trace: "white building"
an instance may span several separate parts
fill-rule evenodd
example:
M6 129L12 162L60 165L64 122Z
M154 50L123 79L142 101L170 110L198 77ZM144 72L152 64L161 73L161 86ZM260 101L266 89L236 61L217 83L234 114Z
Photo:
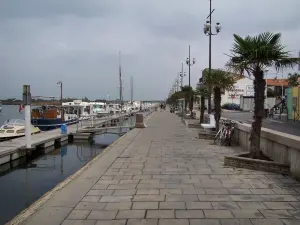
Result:
M253 80L246 77L245 76L244 78L237 80L234 86L233 90L229 91L224 91L226 92L222 95L221 104L222 105L226 103L234 103L239 105L240 103L240 97L243 96L254 96L254 93Z

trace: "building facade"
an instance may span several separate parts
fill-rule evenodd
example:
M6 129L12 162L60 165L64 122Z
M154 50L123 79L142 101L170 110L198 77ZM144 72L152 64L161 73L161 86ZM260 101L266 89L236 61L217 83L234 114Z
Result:
M233 89L229 91L225 91L223 95L222 94L221 105L222 105L226 103L231 103L238 104L239 106L241 96L254 96L254 93L253 80L249 78L245 77L244 77L240 79L236 81L236 82Z

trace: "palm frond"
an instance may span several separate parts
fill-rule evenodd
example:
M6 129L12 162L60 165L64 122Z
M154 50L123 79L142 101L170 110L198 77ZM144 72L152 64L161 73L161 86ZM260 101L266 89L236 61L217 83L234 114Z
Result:
M285 50L287 48L281 44L281 34L279 33L264 32L256 36L248 36L243 38L238 35L234 34L234 41L229 58L230 58L226 66L237 72L238 70L242 74L245 70L250 74L258 68L262 70L266 67L274 66L277 70L292 67L300 62L299 58L292 58L290 52Z

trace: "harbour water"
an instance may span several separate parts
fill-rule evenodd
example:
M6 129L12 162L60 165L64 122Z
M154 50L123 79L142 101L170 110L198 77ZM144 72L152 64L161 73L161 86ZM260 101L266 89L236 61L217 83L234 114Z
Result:
M93 158L103 151L104 148L112 143L121 136L113 133L125 133L130 129L126 128L117 127L109 133L95 136L93 143L83 142L66 143L62 147L56 148L54 147L33 152L31 156L26 158L24 157L6 164L0 166L0 212L0 224L4 224L9 221L20 212L26 208L48 191L50 190L69 176L73 174ZM2 111L0 114L0 122L1 126L7 119L23 119L25 115L18 112L18 106L4 106ZM135 118L130 118L126 121L123 121L123 126L131 125L135 123Z
M6 171L7 165L0 166L0 171L3 171L0 175L0 212L0 224L4 224L12 219L16 215L24 209L31 205L35 201L62 181L77 171L88 162L100 153L107 146L119 138L119 135L113 134L103 134L94 138L94 144L89 144L88 142L74 143L68 144L62 147L56 148L45 149L45 151L39 153L26 160L24 158L19 160L20 165L13 169ZM18 161L14 161L14 163L18 163Z
M19 112L19 106L15 105L2 105L2 111L0 113L0 126L2 126L5 121L9 119L24 119L24 112L22 113Z

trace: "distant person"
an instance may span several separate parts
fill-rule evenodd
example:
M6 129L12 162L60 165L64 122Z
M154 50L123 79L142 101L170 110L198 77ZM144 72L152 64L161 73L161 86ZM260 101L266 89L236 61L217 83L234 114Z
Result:
M162 102L160 106L162 112L163 109L163 105Z

